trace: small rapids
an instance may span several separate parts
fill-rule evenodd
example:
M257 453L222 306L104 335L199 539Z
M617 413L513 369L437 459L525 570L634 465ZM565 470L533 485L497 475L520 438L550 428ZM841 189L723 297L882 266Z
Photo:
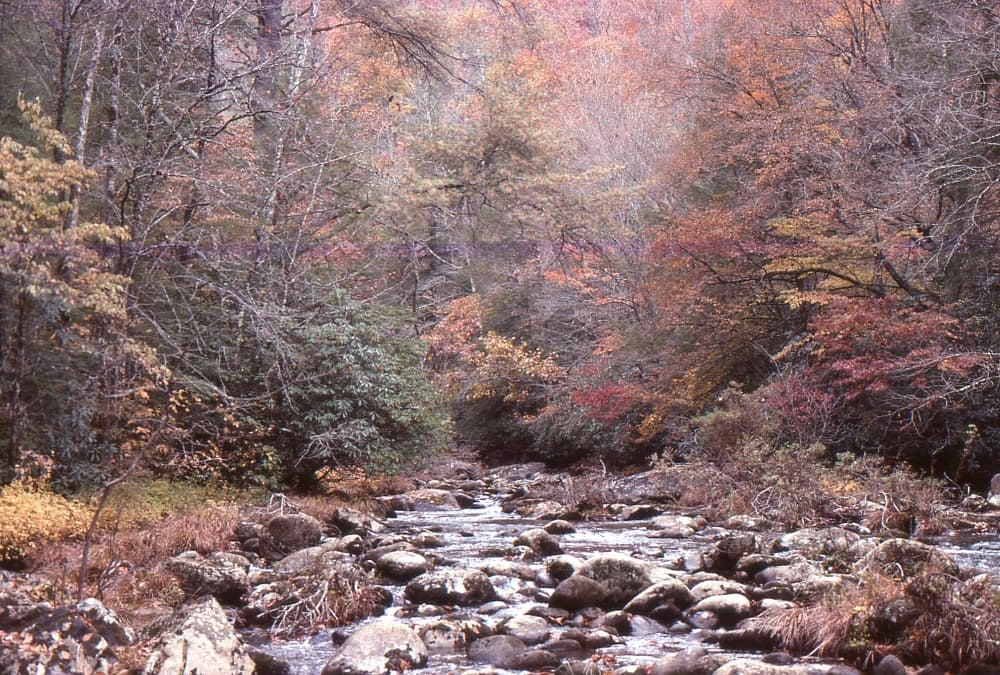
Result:
M444 541L444 546L421 552L436 562L437 567L479 568L517 563L504 558L518 534L530 528L541 527L544 522L504 512L498 498L482 495L474 506L457 511L402 512L388 520L383 536L410 536L429 531L438 535ZM688 557L704 552L718 537L713 527L685 538L656 538L644 521L607 521L574 522L576 531L558 536L565 553L585 559L599 553L619 553L672 566ZM710 651L722 651L716 645L700 641L696 632L672 630L649 619L630 635L622 636L625 643L582 652L574 658L592 659L600 663L603 672L628 666L648 666L664 655L698 645ZM505 605L502 609L488 608L489 614L479 614L480 607L460 608L446 618L480 616L492 626L504 618L523 614L533 605L544 604L552 588L541 588L514 575L494 575L491 579ZM318 675L336 650L330 631L323 631L308 639L284 642L278 641L258 646L261 650L290 665L293 675ZM981 569L1000 577L1000 542L995 539L963 540L945 539L933 542L963 566ZM509 672L469 661L464 654L431 654L427 666L419 671L431 675L444 675L462 671ZM386 616L396 616L418 630L421 625L444 618L441 614L423 616L411 607L404 613L403 584L386 585L394 597L394 604L386 610ZM822 665L836 662L805 659L824 671ZM528 562L535 569L544 569L544 562ZM344 635L352 632L358 625L342 628ZM733 658L747 654L727 651Z

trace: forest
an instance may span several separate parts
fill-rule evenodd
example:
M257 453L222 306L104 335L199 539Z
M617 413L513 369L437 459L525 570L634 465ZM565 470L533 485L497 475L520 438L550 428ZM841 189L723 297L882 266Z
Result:
M99 484L140 455L162 475L308 489L329 467L359 465L389 470L458 441L493 462L525 457L557 465L597 459L613 466L779 451L827 463L848 455L885 457L957 483L981 487L993 472L998 439L997 186L1000 179L1000 20L992 3L976 0L618 1L612 0L325 1L313 0L16 0L0 3L0 458L4 482L43 472L60 491Z
M206 589L202 555L236 575L236 585L210 591L227 632L261 630L283 638L355 621L381 608L373 581L404 573L382 564L381 520L416 504L458 513L481 497L523 516L594 529L598 520L660 518L626 561L644 574L670 556L664 539L704 536L708 553L678 557L671 574L693 588L711 573L732 604L701 614L686 586L657 619L697 634L711 618L725 640L756 640L804 658L831 656L868 671L896 656L921 672L994 672L1000 658L1000 602L994 576L966 574L937 549L909 537L997 532L1000 457L1000 7L988 0L0 0L0 670L54 665L70 639L30 622L59 606L93 629L98 599L143 630ZM146 665L155 632L104 659L48 672L174 672ZM521 534L494 576L512 575L510 559L537 560L561 550L533 529ZM763 580L789 553L804 556L781 598ZM545 567L534 590L555 611L562 580ZM309 575L279 567L304 547L322 557ZM570 607L542 627L563 631L579 604ZM451 535L445 522L419 535L425 543ZM712 661L698 672L754 673ZM602 611L636 606L604 593Z

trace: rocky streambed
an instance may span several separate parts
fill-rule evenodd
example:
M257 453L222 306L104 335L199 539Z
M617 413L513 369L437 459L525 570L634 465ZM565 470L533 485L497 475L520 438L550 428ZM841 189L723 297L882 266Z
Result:
M173 615L155 623L144 638L155 643L144 673L269 673L356 675L421 670L427 674L554 671L564 675L800 674L861 672L843 661L819 657L824 645L809 648L794 628L808 622L823 599L857 590L874 576L905 584L929 570L981 593L997 593L997 580L966 565L1000 569L995 535L960 543L945 539L932 545L889 534L874 535L859 523L778 533L749 515L714 524L697 515L668 512L656 502L657 488L642 476L604 492L622 503L601 504L600 517L586 517L565 507L551 486L570 479L546 475L539 466L525 465L447 480L430 480L420 489L385 499L386 517L377 518L348 509L338 509L323 522L287 507L243 523L234 534L233 550L204 556L189 551L168 564L191 599ZM132 633L96 602L69 608L44 607L24 594L4 594L0 587L0 634L27 636L8 643L61 655L49 672L113 671L114 649L134 639ZM911 664L909 671L890 651L891 640L922 619L926 607L903 598L865 619L866 667L875 673L941 672L957 664ZM348 624L334 630L308 631L305 626L332 618ZM0 660L12 672L24 671L13 652ZM985 664L977 672L997 672Z

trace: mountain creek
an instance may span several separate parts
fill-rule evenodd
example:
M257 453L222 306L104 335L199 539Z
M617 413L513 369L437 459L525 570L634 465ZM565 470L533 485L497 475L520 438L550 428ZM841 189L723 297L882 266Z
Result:
M697 513L680 513L655 500L662 490L652 473L626 477L588 479L546 472L541 465L518 465L424 481L418 489L382 499L385 517L340 507L322 523L286 502L239 525L229 551L200 555L192 550L167 563L189 599L173 616L157 621L140 637L155 644L142 672L150 675L213 674L369 675L416 670L428 675L554 671L560 675L765 675L846 674L863 672L842 660L790 653L774 621L783 612L818 606L819 599L853 589L872 573L908 581L927 565L953 579L977 579L995 592L1000 571L1000 542L991 511L980 512L979 527L922 542L893 532L874 534L858 522L777 533L765 519L744 515L713 523ZM0 672L24 672L24 660L48 644L47 673L115 672L115 648L135 642L136 635L95 599L56 609L6 585L10 577L0 577L0 636L16 634L18 648L0 656ZM906 667L889 653L872 652L864 667L877 674L945 672L925 663ZM890 635L919 619L912 609L892 605L868 622ZM603 500L584 514L567 507L587 488ZM372 611L351 624L352 598ZM332 629L314 628L333 618L345 625Z
M391 659L384 659L379 627L405 625L425 644L399 664L396 669L417 668L434 675L461 672L526 672L555 669L564 674L600 673L669 675L679 673L849 673L858 671L835 659L794 658L780 650L766 632L753 628L754 617L769 608L779 610L807 601L848 582L867 565L907 566L942 553L966 569L1000 573L1000 540L994 537L939 538L934 548L912 540L878 537L857 524L784 533L761 532L764 523L748 516L732 518L723 524L710 524L702 517L670 513L650 503L609 504L600 519L580 519L556 501L533 498L533 483L554 479L533 465L504 468L483 479L450 484L434 480L427 490L389 500L395 510L378 534L369 534L362 558L381 577L393 600L382 616L366 619L355 625L296 641L268 640L257 647L296 674L345 674L393 669ZM344 641L356 633L363 646ZM835 574L828 569L833 559L842 571ZM456 509L451 497L457 495L464 506ZM399 650L395 634L387 643Z

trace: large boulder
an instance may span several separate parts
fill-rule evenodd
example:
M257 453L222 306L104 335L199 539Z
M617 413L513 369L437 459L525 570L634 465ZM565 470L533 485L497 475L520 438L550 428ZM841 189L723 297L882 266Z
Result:
M667 603L671 603L680 609L685 609L696 600L692 593L683 582L677 579L670 579L652 585L637 595L626 604L624 608L626 612L634 614L647 615L657 607Z
M250 564L248 559L238 554L217 552L204 557L195 551L186 551L169 560L166 564L167 569L177 578L181 587L189 596L212 595L221 602L231 604L238 604L250 589L247 572Z
M157 637L153 651L143 671L144 675L249 675L255 671L254 663L241 643L221 606L212 596L204 596L185 604L164 622L157 625L152 631Z
M474 606L496 599L497 594L489 578L484 572L477 570L444 569L423 574L413 579L406 587L404 593L407 600L415 604L424 603L451 605Z
M958 565L946 554L936 547L907 539L890 539L883 542L855 564L855 572L876 572L895 577L906 579L914 577L926 569L956 577L959 573Z
M406 508L399 509L421 512L452 511L460 510L461 506L455 496L449 491L441 489L424 488L405 493L400 504Z
M428 649L418 633L407 625L390 620L381 620L363 626L349 637L336 651L322 670L322 675L381 675L393 672L403 672L424 666L428 657Z
M715 595L704 598L693 606L690 611L693 614L704 612L710 612L718 617L721 623L725 625L733 625L743 619L747 618L753 614L752 604L748 598L740 594Z
M540 528L532 528L521 533L514 541L514 546L526 546L530 548L537 554L543 556L555 555L563 553L562 549L557 538L544 529Z
M295 513L275 516L266 525L266 531L271 544L279 551L287 554L296 551L318 545L323 537L322 525L316 518L303 513Z
M639 560L623 554L609 553L596 555L583 563L574 575L589 578L601 584L606 591L602 606L607 609L620 609L642 591L656 583L673 578L670 571L647 561Z
M94 599L86 599L74 605L55 607L46 602L37 601L29 590L0 576L0 673L82 673L86 675L115 671L117 659L114 648L129 645L134 637L113 612Z
M427 572L429 568L429 562L424 556L412 551L400 550L387 553L378 559L376 565L377 571L387 578L394 581L405 582Z
M549 605L554 608L561 609L573 612L590 607L601 607L605 605L608 593L604 584L585 576L573 575L560 582L549 598Z
M528 645L533 645L543 643L549 638L550 630L548 622L542 617L530 615L519 615L501 623L497 629L499 633L516 637Z

